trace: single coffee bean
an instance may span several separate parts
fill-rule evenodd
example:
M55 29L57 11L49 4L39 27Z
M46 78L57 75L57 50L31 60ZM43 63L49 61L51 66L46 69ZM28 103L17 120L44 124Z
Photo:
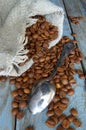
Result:
M66 128L64 129L69 128L70 124L69 120L65 119L64 119L62 123L63 128Z
M22 89L18 89L17 91L19 96L22 96L24 93Z
M55 103L51 102L48 107L48 110L52 110L54 108L54 104Z
M18 94L17 90L15 90L11 92L11 95L14 97L16 97Z
M55 115L50 117L55 123L55 125L58 124L59 120L58 120L57 116L56 117Z
M66 117L65 113L64 115L63 113L60 117L59 115L59 121L62 122Z
M16 119L20 119L19 120L23 118L24 114L23 111L19 111L16 116L18 118Z
M54 98L53 99L54 104L55 103L59 101L60 99L61 98L57 95L56 94Z
M25 129L26 130L33 130L35 129L31 126L30 126Z
M74 118L74 116L72 115L70 115L66 118L71 122L73 122Z
M19 108L21 108L21 109L25 107L26 107L27 104L26 101L22 101L21 103L20 101Z
M61 86L58 82L56 85L57 90L58 89L62 87Z
M66 79L62 79L62 81L63 85L67 85L68 84L68 80Z
M76 127L81 127L82 124L80 120L76 118L73 120L74 125L78 126Z
M29 94L30 93L30 89L28 88L24 88L24 93Z
M72 88L68 90L67 94L70 96L72 96L74 94L74 90Z
M62 103L67 104L69 103L69 99L67 98L62 98L61 101Z
M53 128L55 126L55 122L53 120L49 119L45 122L46 124L49 128Z
M13 109L14 108L18 108L19 106L19 104L17 102L13 101L12 104Z
M54 115L54 111L52 110L48 110L49 111L45 114L49 117Z
M13 108L12 111L12 115L15 116L17 115L18 111L18 109L17 108Z
M77 116L78 114L77 110L74 108L73 107L70 111L70 112L73 116Z
M70 127L66 130L76 130L72 127Z
M14 79L10 79L10 84L15 84L16 80Z
M62 114L62 110L58 108L57 107L54 111L57 116L60 116Z
M64 130L64 128L60 125L61 126L57 126L56 130Z

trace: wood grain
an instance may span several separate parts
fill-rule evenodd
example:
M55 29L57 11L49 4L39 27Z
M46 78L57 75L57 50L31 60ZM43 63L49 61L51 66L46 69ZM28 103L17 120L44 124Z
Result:
M70 103L68 109L63 113L69 114L69 111L71 107L74 107L78 109L79 115L80 118L83 123L83 126L82 127L77 129L76 127L76 130L85 130L86 126L85 119L86 121L86 103L85 105L86 101L85 103L86 97L86 93L84 91L84 80L79 79L78 75L75 75L75 78L77 82L77 87L75 88L75 92L74 96L70 97ZM30 114L28 110L26 108L25 113L25 115L23 119L19 121L18 119L17 122L16 130L25 130L25 126L26 127L29 125L34 125L35 129L36 130L50 130L50 128L48 128L45 124L46 118L47 120L46 113L47 109L41 113L34 116ZM71 35L71 30L66 14L65 15L64 26L64 30L63 35L69 36L70 38L74 38ZM63 7L64 9L64 6L62 0L50 0L53 2L57 5ZM76 63L75 68L79 68L82 69L81 65L77 65ZM56 130L56 128L51 129L54 130Z
M14 86L10 86L9 84L9 81L6 81L6 83L4 82L0 82L0 130L14 130L15 124L15 120L11 113L11 101L12 103L11 91L13 87Z

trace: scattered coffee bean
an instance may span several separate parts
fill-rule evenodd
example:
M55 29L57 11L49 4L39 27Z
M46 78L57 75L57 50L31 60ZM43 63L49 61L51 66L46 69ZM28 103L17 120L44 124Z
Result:
M78 126L76 127L81 127L82 124L80 120L76 118L73 120L74 125Z
M69 128L70 124L69 120L65 119L64 119L62 123L63 128L66 128L64 129Z
M70 111L70 113L74 116L78 116L78 113L76 109L74 108L73 107Z

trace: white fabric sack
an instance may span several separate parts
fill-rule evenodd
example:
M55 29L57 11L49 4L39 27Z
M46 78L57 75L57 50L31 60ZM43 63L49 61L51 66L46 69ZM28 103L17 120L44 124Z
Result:
M26 61L28 58L26 54L29 53L27 52L29 51L24 49L25 44L27 44L27 38L25 38L25 33L26 27L28 27L35 23L36 23L37 19L32 19L31 16L39 15L43 15L46 17L47 21L51 22L54 25L58 27L58 38L53 41L49 43L49 48L50 48L56 44L58 43L62 36L63 28L64 13L63 9L55 5L48 0L9 0L0 0L0 75L11 76L19 76L32 66L34 62L33 63L33 59L31 59L22 66L20 67L18 64ZM28 26L27 24L28 22Z

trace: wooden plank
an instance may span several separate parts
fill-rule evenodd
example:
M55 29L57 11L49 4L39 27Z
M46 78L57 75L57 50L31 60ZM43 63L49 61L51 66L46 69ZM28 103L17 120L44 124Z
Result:
M65 5L67 12L69 16L83 16L84 18L84 20L79 22L81 23L78 25L76 25L72 23L71 24L73 31L73 33L74 31L77 35L76 39L78 40L78 45L80 49L84 56L83 60L82 60L85 71L86 71L86 0L77 0L79 1L75 0L64 0Z
M11 113L11 101L12 103L11 91L13 87L14 86L10 86L9 83L9 81L5 82L7 83L3 82L0 82L0 130L14 130L15 124L15 120Z
M77 82L77 86L79 87L75 88L75 94L71 97L70 98L70 103L67 110L63 113L69 114L69 111L71 107L74 107L78 109L79 115L80 118L83 123L83 126L82 127L77 129L76 127L76 130L85 130L86 124L85 122L86 118L86 105L85 107L86 94L84 92L84 80L79 79L78 75L75 75L75 78ZM26 108L25 113L25 115L23 119L21 120L17 120L17 123L16 130L25 130L25 126L26 127L29 125L34 125L35 129L36 130L50 130L50 128L48 128L45 124L46 118L47 120L46 113L47 110L46 110L41 113L34 116L30 114L28 110ZM65 14L64 26L64 30L63 35L70 36L68 37L73 38L71 35L71 31L70 26L67 19L67 17ZM53 2L59 6L64 7L62 0L52 0L52 2ZM82 65L77 65L76 63L75 68L79 68L82 69L81 66ZM51 129L54 130L56 130L56 128Z

